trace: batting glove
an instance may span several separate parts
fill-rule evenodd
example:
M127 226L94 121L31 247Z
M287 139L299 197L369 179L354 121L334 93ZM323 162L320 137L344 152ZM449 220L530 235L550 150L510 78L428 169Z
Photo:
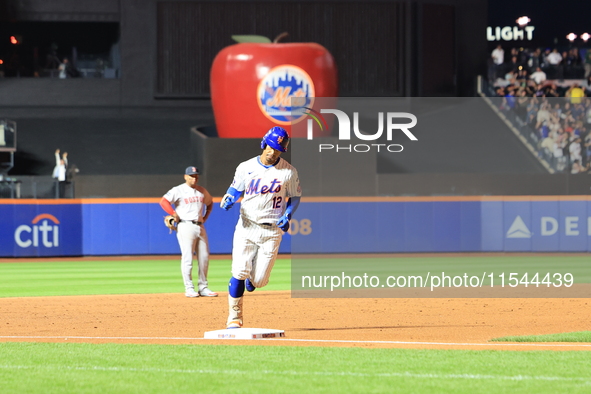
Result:
M233 195L229 194L225 194L222 199L220 203L220 207L226 211L228 211L233 206L235 202L235 198Z
M278 220L277 225L280 228L285 232L289 231L291 215L287 214L285 214Z

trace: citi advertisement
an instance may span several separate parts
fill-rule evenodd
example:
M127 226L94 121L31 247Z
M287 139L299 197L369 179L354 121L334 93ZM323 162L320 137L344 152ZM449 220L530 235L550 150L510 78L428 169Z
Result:
M80 204L34 205L22 205L0 205L0 216L2 220L0 227L0 256L6 257L51 256L78 256L83 254L82 247L82 213Z

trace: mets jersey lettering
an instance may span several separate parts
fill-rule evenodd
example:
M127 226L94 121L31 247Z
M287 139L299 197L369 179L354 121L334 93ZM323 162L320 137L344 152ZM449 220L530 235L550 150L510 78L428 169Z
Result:
M281 189L281 181L275 179L268 185L264 185L259 188L261 182L261 178L253 179L245 190L245 194L249 195L250 194L255 194L278 193Z
M263 166L257 156L240 164L237 168L232 185L237 191L245 191L241 203L241 215L252 221L259 223L274 223L284 214L287 201L292 197L297 197L301 195L301 190L299 186L299 180L296 169L287 162L281 158L274 166Z

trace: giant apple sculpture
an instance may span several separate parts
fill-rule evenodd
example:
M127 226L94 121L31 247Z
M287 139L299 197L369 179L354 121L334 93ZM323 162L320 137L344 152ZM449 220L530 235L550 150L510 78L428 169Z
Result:
M267 38L268 43L252 42L243 42L226 47L217 54L212 65L210 82L211 96L218 136L222 138L259 138L272 126L282 126L294 137L306 137L304 130L298 131L298 135L291 134L291 125L303 120L308 116L304 113L292 113L292 98L300 98L297 105L314 109L314 97L337 97L337 73L333 57L324 47L316 43L279 43L277 38L272 44ZM327 135L331 131L326 128L314 131L315 136Z

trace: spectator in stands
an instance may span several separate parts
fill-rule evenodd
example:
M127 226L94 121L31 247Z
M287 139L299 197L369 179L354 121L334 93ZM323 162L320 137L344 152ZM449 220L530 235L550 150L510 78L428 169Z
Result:
M528 78L527 72L523 66L518 66L518 71L516 77L516 83L521 87L526 87Z
M550 62L549 64L548 57L549 57L551 53L551 49L550 48L546 48L544 52L541 56L541 62L542 60L541 67L543 69L548 69L550 66Z
M515 90L513 89L508 89L502 101L501 108L506 110L513 109L514 109L516 105Z
M533 99L530 99L527 107L526 120L526 124L533 128L535 128L536 123L537 121L536 116L537 118L538 106L536 100L538 99L534 98L531 98Z
M584 88L586 97L590 97L591 95L591 75L588 75L581 86ZM591 49L589 52L591 53Z
M564 125L565 124L570 122L574 122L574 118L572 114L572 106L570 102L566 102L561 112L560 117L560 121L562 121Z
M56 165L55 165L52 176L55 180L55 186L56 188L55 193L58 198L61 198L65 196L65 187L67 170L68 162L68 153L65 151L60 159L60 149L56 149L55 154Z
M555 102L552 108L552 109L551 113L559 119L560 119L562 111L562 108L560 103L559 102Z
M504 77L505 81L507 81L508 85L512 85L515 84L516 80L516 73L514 70L510 69L511 70L508 70Z
M546 81L547 77L546 78L546 73L543 71L542 71L541 67L537 67L534 72L530 75L530 78L535 81L535 83L539 85Z
M541 49L537 48L533 53L531 53L527 63L530 73L532 73L543 66L542 65L543 61Z
M583 117L586 112L585 107L584 107L582 102L578 103L575 103L572 107L571 114L575 121L577 121L583 118Z
M497 79L500 75L501 66L504 62L504 51L501 45L499 45L491 52L492 63L491 72L490 70L489 80L493 81Z
M584 78L587 79L591 76L591 49L587 49L585 53L584 62L584 67L585 71Z
M58 68L59 72L59 78L62 79L71 78L75 78L80 76L80 72L69 62L68 58L64 58L62 63L60 64Z
M567 91L564 96L570 98L570 102L573 104L577 104L581 103L582 99L585 95L584 91L583 90L579 85L578 83L574 83Z
M553 148L553 156L557 163L557 171L563 171L567 166L566 159L564 155L564 149L566 145L565 140L562 136L558 136L560 137L554 139Z
M555 78L562 79L563 75L562 65L561 64L563 59L557 48L554 48L552 52L548 55L546 59L549 65L552 74L550 78Z
M568 51L563 51L561 54L562 60L562 64L565 65L566 65L569 59L568 58Z
M543 102L537 114L537 122L535 128L538 129L545 123L547 124L550 122L550 118L549 105L547 102Z
M540 143L540 148L545 156L551 156L553 155L555 140L549 136L543 138L541 144Z
M572 140L569 145L569 148L570 160L574 168L574 164L577 163L582 169L582 160L581 151L582 153L581 144L581 139L578 137L574 136ZM578 169L576 173L580 172L579 171Z
M510 55L511 59L513 57L519 58L519 52L517 48L513 47L513 49L512 47L510 51Z
M574 123L573 135L581 138L584 134L585 133L585 129L581 120L576 120L575 125Z
M504 60L504 51L501 44L500 46L500 44L492 51L491 56L493 59L495 64L499 66L499 65L503 64Z
M545 97L545 92L544 88L542 84L536 84L533 92L533 96L536 97Z
M567 61L567 65L569 68L569 78L584 78L584 73L583 62L580 56L578 48L571 48L568 53Z
M555 97L560 97L560 95L555 84L551 84L544 86L544 97L552 98Z
M588 166L591 164L591 132L588 132L584 138L584 143L585 161L585 165Z
M507 69L512 71L516 74L518 73L522 66L520 62L519 61L517 56L513 56L512 55L511 60L507 68Z
M64 58L62 63L60 64L58 68L59 72L59 78L62 79L66 79L68 76L67 71L69 60L66 58Z

